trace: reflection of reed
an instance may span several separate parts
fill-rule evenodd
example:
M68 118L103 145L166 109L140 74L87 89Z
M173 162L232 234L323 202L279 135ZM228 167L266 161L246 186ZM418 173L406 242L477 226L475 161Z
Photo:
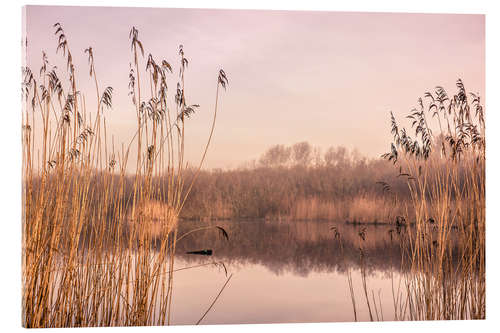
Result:
M346 274L347 276L350 295L353 308L354 318L355 321L357 321L356 298L354 292L351 270L349 266L346 266ZM335 226L334 226L330 228L334 233L334 238L338 241L340 252L342 258L345 258L344 249L344 245L343 241L342 236L337 227Z
M348 269L360 269L359 251L360 227L344 224L334 224L327 222L316 222L312 221L304 222L227 221L218 223L226 229L231 237L229 242L220 238L217 234L210 231L203 231L187 237L178 243L178 255L188 262L197 261L201 259L181 254L195 248L213 248L214 258L230 264L261 264L277 274L291 272L298 275L305 276L312 272L330 272L335 271L346 273ZM377 271L385 272L389 276L392 269L399 271L405 267L401 265L402 254L400 240L402 233L402 229L393 229L389 226L373 226L367 225L365 230L364 253L364 266L368 276ZM343 239L343 252L339 251L331 226L336 226ZM183 221L179 228L188 230L199 223Z

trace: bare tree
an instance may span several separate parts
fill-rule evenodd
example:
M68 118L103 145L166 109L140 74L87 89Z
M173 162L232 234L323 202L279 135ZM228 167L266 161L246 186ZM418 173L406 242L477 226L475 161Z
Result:
M345 147L342 146L338 147L330 147L324 155L324 159L327 166L336 166L342 168L346 167L350 165L351 161L348 150Z
M303 166L307 166L311 163L312 157L313 148L312 147L309 143L304 141L304 142L297 143L292 146L292 150L293 154L292 155L295 165Z
M287 166L290 160L291 152L291 148L283 146L278 144L268 149L262 156L259 161L262 166L269 167Z

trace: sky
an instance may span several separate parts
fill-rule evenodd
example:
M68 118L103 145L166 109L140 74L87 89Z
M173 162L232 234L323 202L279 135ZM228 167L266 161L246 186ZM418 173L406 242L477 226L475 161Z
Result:
M88 65L84 49L93 46L96 71L101 87L110 86L114 88L113 109L106 112L108 133L113 133L115 142L128 142L136 129L136 113L128 92L129 63L133 60L130 49L129 32L133 25L137 28L147 56L150 52L158 59L165 59L173 65L174 71L169 80L170 96L174 97L179 65L178 46L182 43L189 64L186 74L186 91L188 104L200 104L200 108L187 125L186 157L193 165L198 163L208 136L213 113L218 70L222 68L228 74L229 86L221 95L215 133L205 164L205 168L234 168L257 158L272 145L307 141L325 151L329 146L344 146L358 151L368 157L378 157L387 151L391 142L389 114L391 110L401 122L417 103L417 99L439 84L453 94L457 78L463 79L467 90L485 96L485 15L457 14L426 14L286 11L97 7L69 7L27 6L26 31L29 44L25 62L37 73L41 63L41 51L46 50L50 62L62 70L65 66L61 54L56 54L57 42L52 24L61 22L74 58L80 90L89 96L94 96L93 83L88 75ZM92 109L92 97L86 107Z

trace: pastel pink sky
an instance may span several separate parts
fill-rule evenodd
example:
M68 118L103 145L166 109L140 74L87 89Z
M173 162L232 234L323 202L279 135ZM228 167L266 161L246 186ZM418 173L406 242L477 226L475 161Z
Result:
M215 99L216 77L220 67L228 74L229 84L227 92L223 92L215 133L205 167L236 167L249 160L256 159L271 145L307 141L325 151L330 146L344 146L357 149L367 157L377 157L388 150L390 140L389 115L390 110L401 120L424 93L439 85L451 93L455 92L455 81L461 77L469 91L485 95L485 46L484 15L448 14L423 14L286 11L225 10L149 8L27 6L26 28L28 40L27 64L36 73L41 64L41 50L46 50L51 63L63 69L62 55L55 55L57 43L52 25L59 21L64 28L76 65L80 90L86 93L89 109L95 93L89 76L85 48L93 46L96 70L101 86L112 86L114 90L114 107L107 113L108 131L115 134L115 142L129 141L136 127L135 109L128 95L128 70L132 57L128 35L132 26L137 27L146 55L151 53L158 59L166 59L175 67L170 79L170 96L174 96L178 70L178 45L183 44L189 64L186 74L187 103L202 105L188 125L187 157L194 165L198 162L208 135Z

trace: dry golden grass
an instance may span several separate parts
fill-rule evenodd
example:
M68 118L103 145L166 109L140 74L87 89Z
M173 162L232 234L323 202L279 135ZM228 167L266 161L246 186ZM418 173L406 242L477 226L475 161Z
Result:
M90 78L95 84L95 94L78 90L73 56L62 25L55 23L58 48L67 63L65 78L60 80L57 67L52 69L44 52L39 77L28 68L23 68L23 91L25 103L23 113L23 224L22 241L23 305L22 322L24 327L69 327L90 326L161 325L170 323L175 252L177 240L177 220L202 164L214 130L220 87L226 88L227 78L221 69L217 81L216 102L212 127L199 167L190 181L185 180L184 124L198 106L186 104L184 88L184 75L187 63L182 46L179 50L180 60L180 74L173 106L167 93L167 79L173 68L164 59L157 63L150 54L144 67L144 50L135 27L130 32L133 59L129 76L130 94L137 113L137 131L131 134L132 140L117 147L107 131L106 113L111 112L113 88L109 87L101 90L94 65L93 49L85 49L90 67ZM137 156L132 193L125 192L129 178L126 173L130 147L137 142ZM96 110L86 110L86 99L96 95ZM149 97L140 88L147 81ZM160 177L164 182L153 182Z
M393 290L395 320L441 320L484 319L486 315L485 292L485 159L484 116L479 97L473 94L468 95L462 82L457 80L458 93L449 97L442 87L437 87L435 94L427 93L428 105L419 99L419 109L414 109L408 118L412 120L415 133L414 139L410 138L405 128L400 128L391 113L393 141L390 153L383 155L399 167L399 176L406 177L411 196L409 212L414 214L415 228L403 228L397 235L404 253L401 263L404 272L402 289ZM365 293L365 300L372 320L379 320L375 297L370 297L364 277L362 287ZM431 120L435 122L440 134L434 135L430 124ZM364 236L360 245L362 261Z
M309 199L299 199L297 203L292 206L292 210L289 216L285 216L285 218L297 220L324 220L342 222L346 221L352 223L376 223L392 224L398 216L405 215L405 207L399 204L397 206L393 201L374 195L361 195L350 199L342 199L330 201L324 201L314 197Z
M165 203L155 200L151 200L138 205L139 209L136 210L134 218L132 215L132 211L130 208L126 217L127 225L127 229L130 230L134 228L136 223L139 223L144 220L150 221L150 224L147 230L153 238L159 238L164 233L170 234L173 229L177 226L178 218L174 208Z

